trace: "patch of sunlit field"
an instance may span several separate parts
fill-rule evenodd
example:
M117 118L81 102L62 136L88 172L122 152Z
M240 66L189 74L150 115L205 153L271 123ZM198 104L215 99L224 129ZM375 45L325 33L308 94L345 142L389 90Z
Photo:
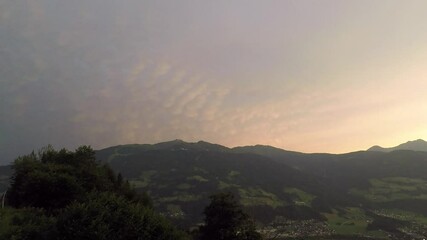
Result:
M374 212L377 214L383 216L409 222L424 225L427 229L427 216L425 216L421 214L403 210L399 209L381 209Z
M331 213L325 213L324 215L330 228L338 235L356 235L379 238L379 239L386 238L386 233L379 231L367 231L368 224L372 222L372 218L368 217L362 209L358 208L351 207L338 210L334 209Z
M373 202L388 202L398 200L410 199L414 199L427 200L427 181L422 179L409 178L401 177L393 177L391 178L371 179L370 182L371 186L367 189L358 189L354 188L350 190L350 194L362 197L367 200Z

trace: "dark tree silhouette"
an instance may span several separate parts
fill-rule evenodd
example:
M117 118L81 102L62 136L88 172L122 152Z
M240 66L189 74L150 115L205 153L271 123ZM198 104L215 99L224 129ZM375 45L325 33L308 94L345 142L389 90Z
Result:
M0 209L0 239L33 239L37 240L64 239L110 239L114 240L135 239L183 240L188 239L188 235L178 230L168 221L153 210L151 200L147 194L139 195L121 175L116 175L108 165L101 165L95 158L95 153L90 147L84 146L74 151L63 150L57 151L50 147L43 149L37 154L33 153L19 158L13 164L14 173L11 178L11 184L7 196L10 205L15 208Z
M205 221L205 225L200 227L200 240L255 240L262 239L260 234L256 231L254 222L250 218L243 210L231 193L219 193L210 197L211 203L204 209Z
M80 203L76 202L67 206L58 217L56 226L60 235L58 239L63 240L86 239L90 239L135 240L139 239L150 240L188 240L187 235L179 231L168 221L163 217L155 213L152 209L148 208L141 204L134 204L123 197L110 192L102 193L91 193L85 201Z
M80 147L73 152L64 149L57 151L49 146L40 151L38 154L32 153L28 155L20 157L14 162L13 167L15 171L11 178L11 186L7 195L10 205L17 207L33 207L51 210L62 208L74 201L78 201L84 198L86 194L92 191L104 192L109 191L124 195L127 199L137 201L139 197L134 190L130 188L129 184L125 183L120 175L116 176L109 166L100 164L95 158L95 153L90 147L86 146Z

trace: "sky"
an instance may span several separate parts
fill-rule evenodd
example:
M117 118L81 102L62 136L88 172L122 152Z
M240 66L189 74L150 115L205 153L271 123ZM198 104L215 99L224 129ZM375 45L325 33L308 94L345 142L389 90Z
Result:
M11 162L14 158L50 144L56 147L73 149L81 145L90 145L96 149L127 143L153 143L176 139L192 142L202 140L231 147L258 144L271 145L293 151L342 153L365 149L375 145L390 147L410 140L427 138L427 1L421 0L312 0L225 0L209 1L187 0L174 1L108 0L0 0L0 164Z

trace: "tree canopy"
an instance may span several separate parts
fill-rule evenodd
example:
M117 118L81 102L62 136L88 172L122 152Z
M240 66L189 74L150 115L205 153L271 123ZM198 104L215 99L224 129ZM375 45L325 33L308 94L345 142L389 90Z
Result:
M34 152L28 155L20 157L14 162L13 167L15 171L11 179L11 186L8 192L8 200L9 204L15 207L31 207L42 208L46 210L52 210L62 208L74 201L78 201L83 199L87 193L94 191L102 192L109 191L124 195L129 200L137 200L138 196L130 187L128 183L124 182L120 174L118 177L114 173L107 165L101 165L95 158L95 153L89 146L84 146L77 148L74 152L64 149L57 151L49 146L39 151L36 155Z
M95 152L89 146L82 146L73 151L64 149L57 151L49 146L36 153L20 157L13 164L14 173L11 179L11 185L8 191L7 198L8 204L15 208L1 209L0 214L0 239L118 239L187 239L187 235L178 230L165 219L152 209L150 200L146 194L137 194L123 178L120 174L116 175L109 166L100 164L95 158Z
M242 209L242 208L231 193L218 193L210 197L211 203L204 209L205 221L205 225L201 226L200 231L200 240L255 240L262 239L260 234L255 229L255 224L251 219Z

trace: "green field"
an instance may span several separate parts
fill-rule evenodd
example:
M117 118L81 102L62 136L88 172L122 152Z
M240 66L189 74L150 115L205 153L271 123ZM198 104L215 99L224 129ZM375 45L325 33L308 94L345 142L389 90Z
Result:
M187 180L194 180L200 182L208 182L209 180L199 175L193 175L195 176L187 177Z
M158 171L151 170L149 171L144 171L140 174L139 178L130 179L129 181L131 185L135 188L142 188L147 187L151 180L152 176L154 176L157 172Z
M338 210L334 209L332 213L327 213L323 215L327 218L327 222L329 226L336 234L341 235L360 235L378 238L385 238L386 236L385 232L379 231L368 231L367 228L368 224L372 222L373 218L366 216L364 210L358 208L351 207L347 208Z
M223 181L219 181L218 185L218 189L221 190L223 190L231 188L239 188L240 186L240 185L229 183Z
M228 180L233 181L233 179L240 175L240 172L232 170L232 171L229 172L227 178Z
M423 215L416 213L408 211L406 211L398 209L382 209L374 211L377 215L384 216L404 221L425 225L427 226L427 217Z
M394 178L371 179L370 182L371 186L367 189L358 189L354 188L350 190L350 194L357 196L362 197L369 201L374 202L384 202L407 199L420 199L427 200L427 181L422 179L407 178L401 177L392 177Z
M361 209L357 208L347 208L340 211L334 209L332 213L325 213L324 215L327 219L329 227L333 229L337 234L358 234L365 233L368 223L372 221L372 219L368 218Z
M313 195L308 193L301 190L297 188L286 188L285 187L284 192L289 193L293 196L293 200L296 205L300 205L311 206L312 200L316 197Z
M238 190L241 198L241 203L245 206L249 206L266 205L270 206L274 208L281 206L285 205L284 204L275 194L262 190L264 189L251 187L249 188L241 188Z
M200 195L188 194L184 193L180 193L176 195L169 197L163 197L159 199L158 200L158 201L163 203L180 202L191 202L200 200L203 197Z

